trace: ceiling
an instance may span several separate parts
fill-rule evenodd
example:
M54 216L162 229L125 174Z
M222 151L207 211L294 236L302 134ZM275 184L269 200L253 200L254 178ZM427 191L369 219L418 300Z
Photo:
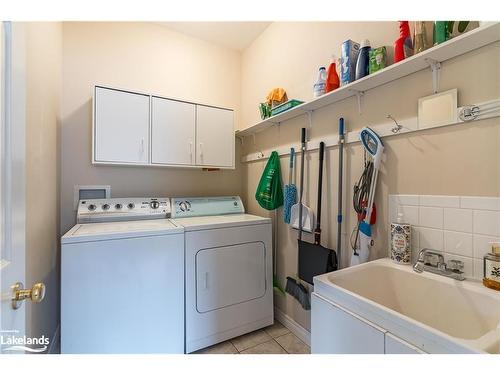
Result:
M249 46L272 22L160 22L160 24L169 28L190 36L205 40L217 44L240 51Z

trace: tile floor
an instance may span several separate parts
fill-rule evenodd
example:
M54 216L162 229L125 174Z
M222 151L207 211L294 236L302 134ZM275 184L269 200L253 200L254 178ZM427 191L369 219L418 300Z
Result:
M276 321L274 325L265 328L212 346L195 352L194 354L310 354L310 347L304 343L280 323Z

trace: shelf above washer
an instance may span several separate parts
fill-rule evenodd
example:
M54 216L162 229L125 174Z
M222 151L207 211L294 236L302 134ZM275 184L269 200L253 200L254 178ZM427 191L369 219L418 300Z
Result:
M435 62L443 62L500 40L500 22L490 22L477 28L413 56L354 82L341 87L327 94L282 113L271 117L245 129L234 132L237 137L245 137L263 131L272 126L340 101L406 76L430 67Z

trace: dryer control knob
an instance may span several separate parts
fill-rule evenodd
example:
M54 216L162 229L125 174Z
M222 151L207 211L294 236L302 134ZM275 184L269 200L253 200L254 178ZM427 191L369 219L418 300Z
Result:
M157 201L151 201L150 203L150 207L153 209L158 209L160 205L161 204Z
M136 206L135 205L134 203L130 203L126 206L130 209L132 209Z
M110 206L109 204L104 204L103 206L102 204L102 209L105 210L109 210Z
M94 211L96 209L96 205L95 204L91 204L88 206L88 210L90 211Z

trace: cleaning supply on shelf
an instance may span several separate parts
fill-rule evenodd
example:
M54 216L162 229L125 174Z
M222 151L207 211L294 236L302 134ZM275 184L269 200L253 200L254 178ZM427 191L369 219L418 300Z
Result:
M428 34L427 27L428 22L424 21L415 21L414 26L414 35L413 39L414 53L419 53L431 47L431 43L428 38Z
M291 219L291 209L294 204L296 204L297 198L297 190L296 186L293 181L294 172L294 167L295 151L293 147L290 150L289 175L289 180L287 185L285 185L284 192L284 203L283 214L285 223L289 224Z
M387 54L387 50L385 46L384 46L373 49L372 48L369 52L369 74L372 74L386 67Z
M256 191L255 198L261 207L267 210L273 210L283 205L284 201L283 197L283 193L281 185L281 178L279 156L277 152L273 151L270 156L260 180Z
M369 40L365 39L362 43L359 52L356 65L355 76L355 80L361 79L369 74L369 54L371 47Z
M347 40L342 44L340 78L341 86L355 81L355 73L357 60L359 52L360 44L351 40Z
M392 260L396 263L405 264L411 264L411 226L409 223L405 223L403 219L403 213L399 212L397 217L397 221L390 224L391 242L390 241L391 251L390 256Z
M491 253L484 254L483 263L483 275L484 273L483 283L486 287L500 291L500 242L491 242L492 248Z
M316 82L313 87L313 97L316 98L322 96L326 91L326 68L324 67L320 67L318 72L318 76Z
M336 67L337 60L335 56L333 55L332 54L330 64L328 68L326 82L326 88L325 86L326 93L330 92L336 89L340 86L340 82Z
M395 41L394 46L394 63L398 62L413 55L414 52L412 40L410 34L410 29L408 21L399 21L399 26L400 34L399 38Z
M295 99L291 99L275 107L271 110L271 116L274 116L278 114L286 111L299 105L304 103L305 102Z
M287 95L286 91L282 88L273 88L268 94L266 98L266 102L271 109L279 105L288 101Z
M449 38L448 21L435 21L434 23L433 36L433 45L437 45L442 43L448 40Z

